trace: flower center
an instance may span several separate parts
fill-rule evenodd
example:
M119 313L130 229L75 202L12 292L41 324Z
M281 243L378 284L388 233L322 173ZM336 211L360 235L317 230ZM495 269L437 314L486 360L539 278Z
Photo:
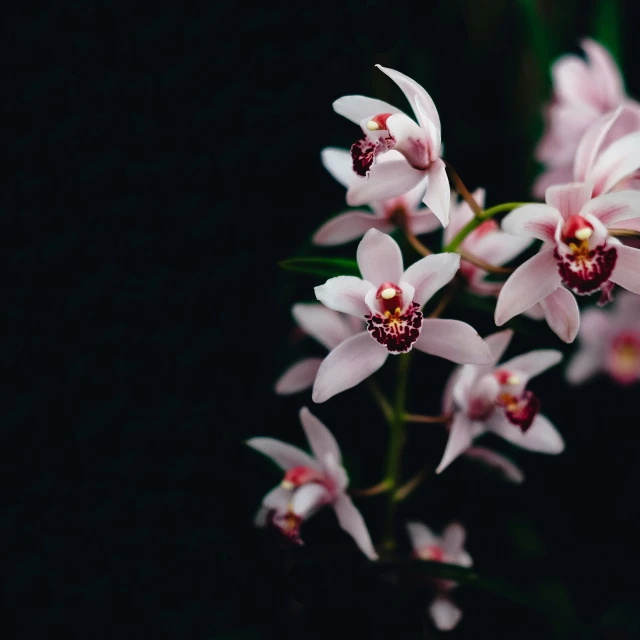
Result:
M530 391L526 391L519 397L506 392L499 395L497 403L504 408L506 416L511 423L519 427L523 433L530 428L535 417L538 413L540 409L540 403L538 398Z
M608 361L608 368L613 378L619 383L623 385L631 384L640 378L640 333L633 331L627 331L620 334L614 339Z
M569 246L574 245L580 245L589 240L593 234L593 225L580 215L571 215L567 220L562 228L561 237L562 241Z
M420 547L415 551L415 555L419 558L423 560L439 562L443 562L445 554L443 549L435 545L426 545L421 547Z
M369 121L366 128L370 131L387 130L387 119L393 114L389 113L383 113L375 116Z
M302 541L300 537L300 530L302 523L302 518L293 512L291 505L289 505L286 512L279 512L274 510L269 516L269 524L277 530L281 534L290 541L301 545Z
M286 471L284 478L281 485L284 489L292 490L310 482L317 482L324 485L324 478L321 473L316 470L309 467L301 466L296 466Z

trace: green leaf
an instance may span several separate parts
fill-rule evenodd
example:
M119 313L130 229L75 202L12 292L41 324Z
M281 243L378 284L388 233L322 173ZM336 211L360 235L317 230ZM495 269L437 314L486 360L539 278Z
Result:
M328 278L343 275L361 276L356 261L351 259L335 258L305 257L295 257L283 260L278 263L285 270L314 275L318 275Z
M622 45L621 20L621 9L619 0L599 0L594 8L593 23L593 33L594 39L607 48L619 66L621 66L622 60Z

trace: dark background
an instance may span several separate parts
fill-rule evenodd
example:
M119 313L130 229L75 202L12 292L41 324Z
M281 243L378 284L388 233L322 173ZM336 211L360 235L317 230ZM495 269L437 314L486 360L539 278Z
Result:
M404 71L428 87L441 113L447 156L470 187L486 186L489 203L526 199L535 168L530 151L541 130L540 105L548 95L547 62L594 32L594 3L491 0L302 3L200 3L188 9L177 3L77 2L33 11L18 2L2 6L2 185L0 192L1 361L3 370L0 441L3 606L1 627L5 638L219 638L300 637L419 638L436 636L422 613L430 593L418 587L395 589L371 571L328 512L305 525L305 549L286 548L271 534L254 530L250 522L263 494L281 479L276 469L242 442L253 435L268 435L303 444L296 411L311 397L275 398L274 380L295 357L321 351L309 342L292 345L290 305L312 297L317 278L280 272L276 261L309 250L306 240L323 220L342 209L344 193L318 163L322 146L351 144L355 127L332 112L331 101L346 93L364 93L403 103L395 86L372 67L376 61ZM602 378L580 390L565 387L560 368L534 381L545 411L565 436L568 450L558 458L508 450L528 475L523 487L511 486L465 460L425 484L403 507L402 514L439 528L457 518L469 529L468 547L480 574L502 577L596 627L603 619L632 633L638 600L637 389L619 390ZM381 418L360 388L311 409L330 426L343 448L354 487L378 482L386 436ZM456 594L466 616L451 638L576 637L564 623L485 591L465 587ZM411 385L411 410L435 414L448 364L417 355ZM620 50L630 94L640 96L638 8L622 1ZM406 469L438 461L445 441L444 430L415 428ZM511 353L542 345L564 348L551 332L530 323ZM382 498L358 501L374 535L379 530ZM490 316L454 308L485 334L493 330ZM353 257L355 243L340 254ZM341 253L316 249L317 256Z

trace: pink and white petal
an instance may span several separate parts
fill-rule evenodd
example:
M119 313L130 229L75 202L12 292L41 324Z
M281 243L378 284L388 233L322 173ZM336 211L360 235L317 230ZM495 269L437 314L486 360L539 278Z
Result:
M310 517L315 513L323 506L332 501L332 496L326 487L318 483L313 482L303 485L295 490L291 499L291 509L295 515L299 516L304 520Z
M324 285L316 286L314 290L316 297L320 302L330 309L352 315L361 319L370 312L365 303L365 299L367 292L375 286L369 282L353 276L339 276L329 279Z
M450 631L456 627L462 617L462 612L450 599L440 596L435 598L429 609L430 614L436 627L441 631Z
M464 226L474 218L474 214L468 204L463 200L459 200L458 196L454 191L450 197L450 224L445 228L444 235L444 244L449 244L457 234ZM481 206L483 206L485 194L484 189L477 189L472 195L475 201Z
M579 214L585 204L591 199L594 186L592 182L575 182L567 184L554 186L548 188L545 195L546 203L559 211L565 221L570 215Z
M589 178L595 182L594 196L610 191L621 180L640 168L640 131L636 131L617 140L607 147L600 155L593 166Z
M567 343L572 343L575 339L580 327L580 311L574 295L569 291L563 287L559 287L555 292L540 301L539 306L543 310L545 319L552 330L560 339Z
M362 552L371 560L377 560L378 556L373 546L370 535L363 518L361 514L347 495L343 493L334 501L333 506L339 523L342 529L346 531L354 540Z
M350 336L352 333L345 317L319 303L297 303L292 308L292 314L297 324L304 332L312 337L329 350Z
M582 347L573 357L570 361L565 373L566 379L570 384L577 385L581 384L591 378L604 369L604 355L601 350L594 347Z
M263 507L267 509L267 510L286 511L291 497L291 491L279 485L267 493L263 498L261 503Z
M572 54L568 54L560 57L554 62L551 68L551 72L554 90L560 102L567 102L571 103L580 102L584 102L589 103L595 100L592 78L588 68L583 60Z
M262 506L256 511L254 516L253 523L255 527L263 528L266 527L269 513L270 513L270 510Z
M402 196L405 202L407 210L415 212L422 200L427 186L427 178L425 173L423 180L420 182L408 192ZM380 160L391 154L391 151L381 156Z
M319 469L319 465L311 456L295 446L282 442L276 439L264 437L257 437L246 441L247 445L272 459L273 461L285 471L297 466L307 466L315 469Z
M477 240L470 247L464 246L472 251L473 255L494 265L500 266L510 261L529 247L533 241L533 237L519 236L513 236L508 233L500 231L494 231L488 233Z
M275 387L275 392L280 395L287 395L297 393L305 390L311 388L323 359L321 358L306 358L296 363L287 369L280 377L277 381Z
M445 385L442 398L441 411L443 415L453 413L454 407L454 391L458 386L458 382L463 370L469 367L475 367L475 365L467 365L455 368L451 375L449 377ZM466 387L462 387L462 391L464 391L463 399L466 399L466 395L468 395L468 390ZM460 405L461 410L466 408L466 402Z
M299 415L302 426L312 451L316 459L322 461L328 455L332 457L339 466L341 463L341 453L338 445L333 435L323 423L315 416L310 411L307 407L302 407Z
M493 364L487 365L465 365L457 369L457 374L454 381L452 391L452 397L457 408L461 410L466 411L468 407L470 396L475 382L481 377L481 373L489 369L493 368ZM451 413L449 411L443 412L444 413Z
M348 206L358 206L391 199L404 194L410 191L425 179L427 173L412 168L405 159L401 159L385 162L376 162L371 169L367 178L359 178L348 189L346 199Z
M508 214L502 221L501 226L503 231L514 236L523 236L529 238L536 238L546 242L553 242L555 231L558 225L562 220L560 213L556 208L545 204L530 204L519 207Z
M427 256L419 260L408 268L401 279L415 288L414 299L421 307L439 290L453 279L460 266L460 255L455 253L442 253Z
M598 219L605 227L617 227L618 223L636 218L640 218L640 192L633 190L625 190L601 195L588 202L583 208L581 212L581 216L591 215Z
M640 294L640 249L627 246L621 244L616 246L617 254L617 259L616 264L610 278L611 281L630 291L635 294Z
M576 152L574 163L574 179L579 182L585 181L602 145L606 136L614 123L618 118L623 108L622 104L616 109L601 116L590 126L582 138Z
M490 335L485 338L485 342L489 345L493 358L493 362L495 363L499 361L508 347L513 336L513 330L504 330Z
M469 324L457 320L429 318L424 320L421 333L414 345L419 350L429 354L444 358L458 364L488 364L494 361L491 350L487 344Z
M435 472L440 473L447 467L466 450L470 447L474 438L479 436L485 430L483 424L470 419L463 413L457 412L454 416L446 447L442 458Z
M449 218L450 198L451 194L449 182L446 172L446 167L444 163L440 158L436 158L427 171L427 189L422 202L431 210L445 228L449 223Z
M521 429L508 420L503 412L495 412L488 421L486 425L490 431L502 437L511 443L524 449L537 452L551 454L559 454L565 449L564 441L557 430L545 416L538 414L527 431L523 433Z
M442 228L442 226L440 222L432 212L426 209L421 209L414 213L407 215L407 222L409 230L415 235L429 233Z
M460 523L455 522L450 524L444 529L442 537L444 550L447 555L454 557L459 555L463 550L466 538L466 530Z
M336 113L348 119L354 123L360 125L363 120L367 118L371 118L376 115L389 113L391 114L402 113L402 111L393 106L381 100L359 95L348 95L337 99L333 104L333 108Z
M537 321L541 320L545 318L545 314L543 309L540 304L537 304L532 307L524 312L523 311L523 315Z
M386 233L393 231L395 227L387 221L376 216L367 211L349 211L340 214L325 223L317 230L312 239L313 243L319 246L333 246L340 245L361 237L370 229L374 228Z
M477 460L490 467L499 470L507 480L516 484L521 484L524 480L524 474L511 460L500 454L484 447L477 446L473 446L466 450L464 456L472 459Z
M328 147L321 151L321 161L326 170L330 173L332 177L342 185L347 188L356 181L358 177L353 168L351 155L349 151L344 149L332 147Z
M527 381L559 363L562 359L563 355L560 351L549 349L541 349L532 351L514 358L500 365L500 369L502 369L520 374Z
M421 522L406 522L406 528L413 550L417 550L423 547L428 546L439 545L440 541L439 537L435 535L431 529Z
M346 340L331 351L320 367L314 384L312 396L313 402L322 403L339 393L355 386L371 375L383 365L389 354L386 348L376 342L366 330Z
M624 97L624 88L622 76L613 58L607 49L595 41L590 39L584 39L581 43L582 47L587 54L592 71L592 77L597 78L597 87L600 93L599 98L599 102L604 103L616 104Z
M608 312L595 308L589 308L583 312L582 317L579 335L579 342L584 343L601 345L609 339L613 332L617 330L616 326L612 321L612 316ZM616 296L615 307L616 311L622 311L628 304L623 295L630 296L640 301L640 299L633 294L626 292L621 292Z
M398 245L392 237L375 229L371 229L365 235L359 244L357 250L357 263L364 279L369 282L373 283L376 288L385 282L398 283L402 277L403 271L403 262L402 253Z
M496 325L500 326L515 316L525 311L553 293L560 286L561 281L556 262L553 255L553 249L543 247L541 251L518 267L507 280L503 286L498 299L495 312L495 319Z

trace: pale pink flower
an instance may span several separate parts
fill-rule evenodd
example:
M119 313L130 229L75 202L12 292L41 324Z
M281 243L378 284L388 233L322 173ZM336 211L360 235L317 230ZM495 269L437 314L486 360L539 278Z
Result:
M459 267L459 255L452 253L429 255L416 262L405 271L401 252L396 242L389 236L371 228L365 235L357 248L357 262L363 278L348 276L335 277L315 289L317 299L331 309L352 315L367 322L366 330L342 342L334 348L320 366L313 388L313 401L323 402L340 392L355 386L379 369L390 354L406 353L413 348L459 363L485 363L491 360L491 353L489 348L470 325L456 320L423 318L421 308L436 292L453 278Z
M329 351L348 338L363 330L364 322L350 316L333 311L319 303L297 303L292 308L292 314L297 324L304 333L312 337ZM303 391L312 387L323 358L315 357L309 357L298 361L284 372L275 384L275 392L281 395L287 395Z
M518 267L505 283L498 298L495 314L495 322L499 327L513 317L540 303L550 327L564 342L572 342L577 334L581 317L575 297L562 285L581 295L602 291L602 303L610 299L614 283L640 295L640 250L623 245L615 238L608 235L608 228L616 227L620 221L640 217L640 191L624 191L609 193L591 199L593 183L573 183L549 188L546 194L546 204L531 204L520 207L506 216L502 223L502 229L514 235L537 238L544 242L538 253Z
M354 143L351 149L354 170L360 179L348 187L347 203L353 206L388 200L408 192L419 185L426 191L423 201L445 227L448 223L450 189L444 162L441 158L441 129L439 115L431 97L419 84L398 71L375 65L392 79L404 93L414 112L417 122L392 105L376 99L357 95L344 96L334 102L333 107L336 112L362 127L364 137ZM387 163L379 161L383 154L389 154Z
M388 200L367 203L374 213L364 210L350 210L340 214L323 224L313 236L313 241L316 245L329 246L341 244L360 237L371 228L375 228L382 232L389 233L399 226L406 226L409 231L415 235L426 233L441 227L439 220L427 208L418 208L424 194L424 184L420 183L407 193ZM325 148L321 155L323 165L335 179L347 188L361 180L353 170L351 156L348 151L336 148ZM379 157L380 162L391 159L393 154L385 154Z
M265 495L255 519L256 526L273 525L290 539L301 544L299 534L301 524L325 505L330 505L335 511L339 524L354 540L360 549L369 559L374 560L378 557L375 551L364 520L346 492L348 484L348 476L342 464L341 452L335 439L327 427L305 407L300 410L300 419L312 452L313 456L292 445L270 438L253 438L247 441L248 445L272 459L285 473L282 483Z
M413 549L413 556L422 560L447 563L467 568L473 565L472 559L464 548L466 532L463 526L458 523L453 523L447 526L443 532L442 536L437 536L425 524L418 522L409 522L406 526ZM437 628L442 631L452 630L459 622L463 613L451 599L451 591L458 585L451 580L436 579L436 596L429 608L429 612Z
M573 384L580 384L601 372L607 373L618 384L625 386L638 382L640 378L640 297L623 291L617 298L612 310L604 310L595 308L586 310L583 315L581 330L578 337L579 347L569 364L566 373L567 380Z
M436 473L440 473L459 456L469 450L474 440L484 433L491 432L522 448L542 453L557 454L563 452L564 444L561 436L547 418L539 413L540 403L536 396L526 388L529 380L561 361L562 353L554 350L537 350L516 357L502 364L498 364L512 337L512 332L508 330L488 336L486 341L492 349L493 361L485 366L465 365L455 371L445 389L443 400L443 413L453 415L446 447Z

